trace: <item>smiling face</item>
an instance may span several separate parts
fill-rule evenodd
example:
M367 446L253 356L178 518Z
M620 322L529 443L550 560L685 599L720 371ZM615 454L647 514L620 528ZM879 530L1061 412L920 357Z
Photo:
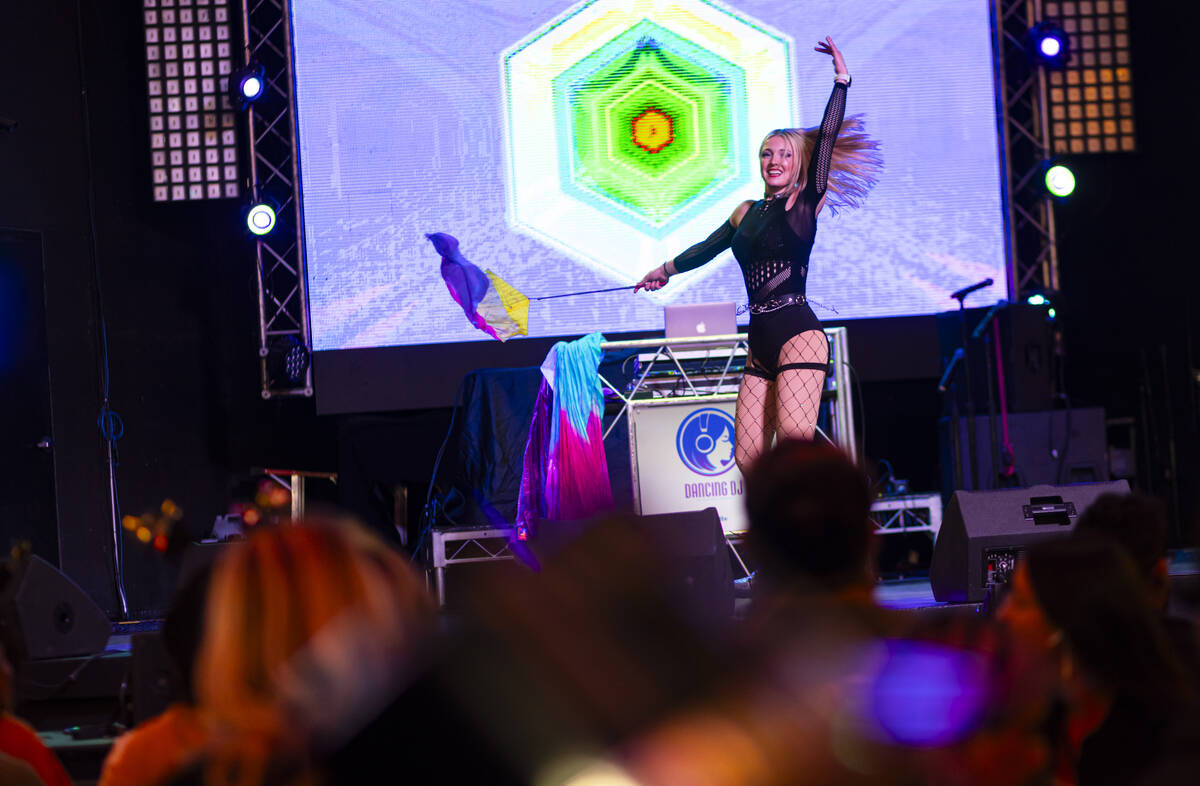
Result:
M791 186L797 181L796 170L799 165L798 158L789 139L783 136L777 135L766 138L760 150L760 170L765 186L765 190L768 195L776 193Z

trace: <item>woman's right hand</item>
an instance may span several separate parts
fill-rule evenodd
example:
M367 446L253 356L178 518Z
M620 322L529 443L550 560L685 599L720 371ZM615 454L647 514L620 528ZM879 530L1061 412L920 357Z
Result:
M824 41L819 41L814 49L820 53L829 55L832 57L835 73L840 74L849 74L843 56L841 52L832 41L831 37L827 36Z
M635 292L640 289L644 289L648 291L655 291L660 289L668 283L669 279L665 265L659 265L646 274L634 287Z

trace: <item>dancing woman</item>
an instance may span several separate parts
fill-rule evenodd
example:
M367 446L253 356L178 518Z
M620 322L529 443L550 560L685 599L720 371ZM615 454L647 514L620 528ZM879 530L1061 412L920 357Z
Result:
M760 147L760 168L765 187L764 200L742 202L710 237L646 274L634 289L656 290L666 285L672 275L697 268L731 247L744 276L751 314L748 335L749 354L739 389L736 413L735 460L743 473L771 443L774 437L813 439L829 359L827 339L805 295L809 259L816 233L818 215L832 194L831 208L858 205L874 183L881 166L876 143L863 133L858 117L843 121L850 76L841 53L828 37L814 49L832 57L836 80L820 126L812 129L778 129L770 132Z

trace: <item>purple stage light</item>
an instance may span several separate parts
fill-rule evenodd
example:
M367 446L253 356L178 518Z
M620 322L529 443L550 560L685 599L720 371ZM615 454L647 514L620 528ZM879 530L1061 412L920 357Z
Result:
M264 94L267 84L264 67L256 62L250 62L245 65L234 69L228 77L228 93L232 105L240 109L244 109L251 104L259 100Z
M1045 65L1057 68L1065 66L1070 57L1070 41L1066 32L1059 24L1053 21L1042 21L1032 27L1028 32L1027 52L1032 59Z

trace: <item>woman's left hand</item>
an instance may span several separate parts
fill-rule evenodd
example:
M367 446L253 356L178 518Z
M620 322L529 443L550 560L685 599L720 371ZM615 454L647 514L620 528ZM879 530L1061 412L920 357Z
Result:
M823 54L827 54L832 56L835 73L844 74L849 74L842 53L833 42L831 38L827 36L824 41L820 41L814 49L816 51Z

